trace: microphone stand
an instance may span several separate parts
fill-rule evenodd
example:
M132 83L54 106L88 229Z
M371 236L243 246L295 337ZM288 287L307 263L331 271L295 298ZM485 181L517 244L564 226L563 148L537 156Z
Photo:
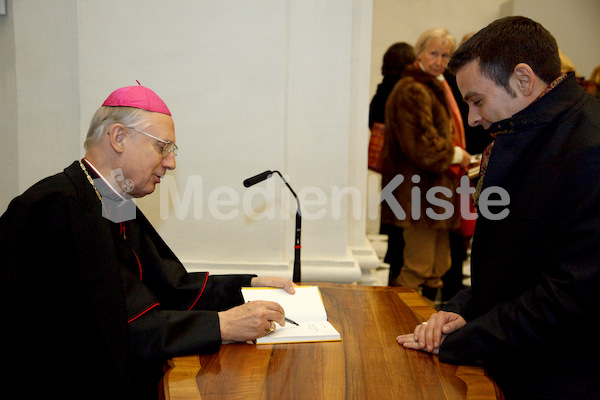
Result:
M297 208L295 220L295 235L294 252L293 275L292 282L301 283L301 215L301 209L299 199L298 197L287 181L279 171L275 170L276 171L266 171L253 177L249 178L244 181L244 186L249 187L271 177L273 173L278 174L284 183L289 189L296 200Z
M279 171L276 170L272 173L277 173L291 192L295 199L296 200L297 208L295 220L295 236L294 253L293 276L293 282L301 282L301 223L302 221L300 204L298 196L296 194L289 184Z

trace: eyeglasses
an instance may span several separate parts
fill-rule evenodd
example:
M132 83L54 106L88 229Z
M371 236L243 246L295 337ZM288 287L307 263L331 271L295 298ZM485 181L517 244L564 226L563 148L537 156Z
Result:
M143 134L164 144L164 148L163 146L161 150L161 155L163 158L168 156L171 151L176 157L177 155L178 149L177 145L173 142L160 139L152 135L133 127L129 127L129 129L132 129L137 131Z

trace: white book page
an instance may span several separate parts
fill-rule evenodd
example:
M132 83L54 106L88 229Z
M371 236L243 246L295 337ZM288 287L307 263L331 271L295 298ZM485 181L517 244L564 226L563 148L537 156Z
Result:
M322 300L318 286L302 286L295 287L296 293L292 294L287 293L284 289L274 288L242 288L242 294L246 302L261 300L273 301L279 304L283 307L286 317L299 323L302 321L327 321L327 315ZM286 327L295 325L286 322Z
M328 321L304 321L298 326L288 323L283 327L276 323L276 330L256 340L257 344L301 342L328 341L336 341L340 340L340 334Z

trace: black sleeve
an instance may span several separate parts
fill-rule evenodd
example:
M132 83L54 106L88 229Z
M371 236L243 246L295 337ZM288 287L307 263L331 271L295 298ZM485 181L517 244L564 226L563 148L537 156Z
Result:
M149 359L164 359L184 355L218 351L221 341L218 312L242 304L241 287L250 285L252 275L217 275L197 280L203 284L196 287L197 296L194 302L184 309L171 309L159 298L129 269L121 268L121 275L126 297L126 303L132 352L138 357ZM191 274L184 282L194 281L195 275L206 277L206 273ZM191 288L186 287L186 292Z
M206 284L204 291L194 306L193 310L209 310L222 311L243 304L243 299L240 288L245 287L249 287L252 279L256 275L209 275Z
M162 310L157 306L129 323L131 342L131 349L136 356L147 359L165 359L178 356L211 352L217 351L221 344L219 321L217 311L184 311Z
M471 313L471 288L466 288L457 293L443 308L442 310L448 312L452 312L461 315L464 319L468 321L472 318Z
M539 260L542 278L534 288L511 300L497 305L486 313L470 321L462 328L447 336L440 348L440 361L457 364L487 366L525 352L539 352L552 347L558 349L569 348L570 344L565 344L583 322L590 324L584 329L594 333L598 326L597 318L600 313L600 299L598 295L600 281L600 190L595 187L596 195L583 201L578 210L562 228L558 229L545 247L545 257Z

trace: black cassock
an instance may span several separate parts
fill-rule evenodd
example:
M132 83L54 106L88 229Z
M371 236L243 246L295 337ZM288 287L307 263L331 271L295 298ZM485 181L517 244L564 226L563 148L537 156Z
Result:
M217 312L243 303L239 287L249 286L252 275L224 275L210 276L206 273L187 273L183 266L141 212L136 209L136 218L119 224L102 217L102 204L77 161L62 172L41 181L13 200L0 220L0 356L7 372L0 374L1 388L20 392L23 398L56 394L64 398L151 398L157 396L162 364L171 356L218 351L221 342ZM88 166L90 177L97 178Z

